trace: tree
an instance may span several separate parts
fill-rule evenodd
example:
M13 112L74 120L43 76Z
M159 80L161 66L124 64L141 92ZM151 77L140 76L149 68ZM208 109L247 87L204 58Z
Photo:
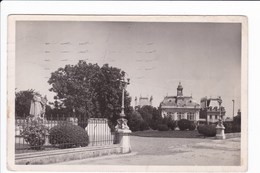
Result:
M141 115L144 121L145 121L149 124L151 123L153 115L153 107L151 106L148 105L144 106L138 109L138 111Z
M157 125L161 123L162 123L162 118L158 109L155 107L148 105L142 107L137 109L137 110L141 115L143 119L148 125L151 128L155 130L157 129Z
M111 67L107 64L100 67L96 64L87 63L84 61L80 61L75 65L67 65L63 68L60 68L56 71L51 74L51 77L48 82L52 86L50 90L56 93L55 99L56 103L55 107L65 107L70 115L73 111L78 116L83 117L84 121L91 117L100 117L107 118L115 122L119 117L121 110L122 93L122 89L120 84L120 80L124 78L124 71L120 70L119 68ZM126 114L129 109L131 100L128 93L125 90L125 99L124 101Z
M21 117L25 118L25 116L28 116L30 111L31 100L33 99L33 96L35 93L40 94L36 92L32 89L27 89L29 90L20 91L15 93L15 116L16 118Z
M141 126L141 125L144 121L141 115L138 111L133 111L131 115L128 119L128 123L129 127L132 131L139 131Z

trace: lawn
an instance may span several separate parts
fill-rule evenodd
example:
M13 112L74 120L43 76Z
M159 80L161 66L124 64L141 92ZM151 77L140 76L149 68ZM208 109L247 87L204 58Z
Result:
M199 134L197 130L191 131L188 130L184 131L178 131L180 130L172 131L165 131L149 130L145 130L147 131L142 131L132 132L131 134L132 136L149 137L153 137L170 138L204 138L204 136L200 134Z

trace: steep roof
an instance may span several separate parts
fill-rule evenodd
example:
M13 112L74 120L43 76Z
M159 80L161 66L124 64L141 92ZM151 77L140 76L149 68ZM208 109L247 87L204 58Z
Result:
M168 106L173 107L192 107L199 108L200 106L200 104L199 104L190 96L176 97L178 96L166 96L162 102L161 101L161 106L163 107L165 106L170 107Z

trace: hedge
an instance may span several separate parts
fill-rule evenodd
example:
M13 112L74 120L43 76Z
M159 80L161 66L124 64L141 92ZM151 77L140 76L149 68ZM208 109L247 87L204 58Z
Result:
M198 128L197 127L199 133L205 135L203 136L212 137L216 136L216 125L199 125Z
M51 144L59 147L60 148L66 148L79 147L83 147L87 146L89 142L89 138L87 133L84 129L79 126L67 123L63 124L60 124L50 129L49 140Z

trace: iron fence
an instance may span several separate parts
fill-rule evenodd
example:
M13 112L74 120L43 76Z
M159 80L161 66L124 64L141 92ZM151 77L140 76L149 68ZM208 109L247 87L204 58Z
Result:
M91 118L87 120L81 117L66 117L63 115L59 116L51 116L46 119L33 119L32 117L26 116L20 117L15 119L15 154L30 152L34 152L46 150L51 150L62 149L67 148L89 146L87 147L96 146L104 146L116 144L117 142L113 124L108 120L104 118ZM86 140L86 135L88 139Z

